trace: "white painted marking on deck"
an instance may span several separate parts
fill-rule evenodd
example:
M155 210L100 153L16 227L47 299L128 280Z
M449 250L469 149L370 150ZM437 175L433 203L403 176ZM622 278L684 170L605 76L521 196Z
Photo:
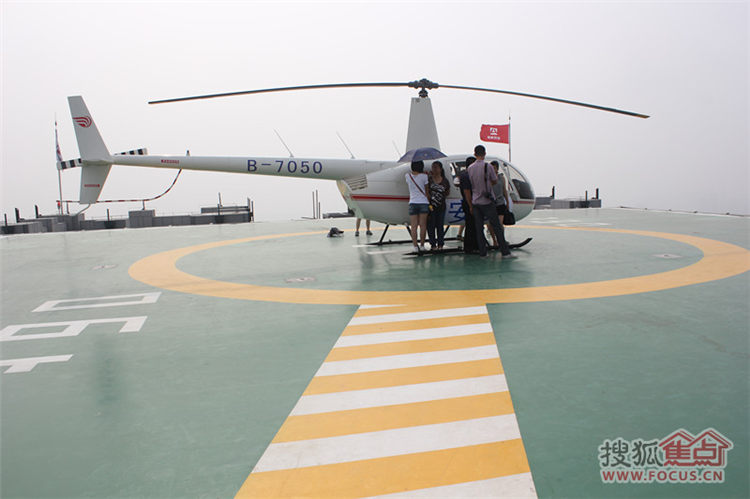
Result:
M74 356L70 354L68 355L48 356L0 360L0 367L9 367L2 374L21 373L29 372L40 363L49 363L66 362Z
M403 253L403 250L375 250L371 251L366 251L367 254L370 255L393 254L398 253Z
M375 324L388 322L440 318L465 316L486 313L486 306L479 306L477 307L469 307L450 309L429 310L427 311L390 314L373 316L355 317L350 321L349 325L354 325Z
M572 227L570 226L588 227L611 226L611 223L603 222L587 222L577 219L562 219L555 217L548 217L544 218L537 218L533 220L529 220L527 224L538 225L553 225L561 227Z
M133 305L151 304L156 303L162 292L151 292L145 293L84 298L54 300L46 301L31 312L43 312L64 310L94 308ZM142 297L138 300L104 301L107 300L119 300L125 298ZM91 302L74 305L68 305L60 306L60 304L67 303L74 303L77 302Z
M433 365L498 358L498 351L496 345L483 346L423 353L408 354L360 359L324 362L315 376L322 376L357 373Z
M334 348L390 343L395 342L430 339L434 339L460 336L483 333L489 333L493 332L490 322L480 324L473 324L424 329L357 335L341 336L334 346Z
M136 317L129 317L81 320L27 324L8 325L0 331L0 342L44 339L77 336L88 326L92 324L115 323L124 323L118 332L121 333L128 333L140 331L148 316L138 316ZM58 328L62 326L66 326L60 331L49 333L38 333L16 334L26 329L53 328Z
M374 432L291 442L271 443L253 471L260 472L330 464L439 450L490 443L520 438L520 434L514 414L505 415L453 422L427 425Z
M421 453L453 450L475 454L477 446L509 441L518 442L498 452L496 470L489 464L491 470L498 475L515 474L490 478L492 474L473 475L471 462L457 465L467 468L461 472L471 481L445 486L445 481L425 482L416 469L414 483L406 477L404 488L426 487L383 497L501 497L505 496L536 497L531 473L518 473L528 470L515 414L492 415L480 411L462 416L474 419L461 419L447 414L438 423L424 424L409 418L397 419L377 431L361 432L354 428L337 428L335 432L316 433L314 438L287 438L269 445L238 494L244 498L268 494L269 475L260 478L262 472L277 471L270 480L278 490L303 491L312 496L325 496L334 475L330 468L320 468L321 477L316 483L315 474L299 474L298 469L411 455L418 460ZM394 414L411 404L508 392L505 374L479 375L466 374L472 377L426 382L402 381L394 386L349 391L344 382L338 391L302 396L293 409L285 425L313 424L313 420L323 427L341 424L342 411L381 408ZM352 318L348 325L369 324L384 324L384 332L370 334L341 336L333 349L388 343L392 344L425 339L446 338L493 332L490 322L476 324L387 332L389 322L487 314L486 306L373 315ZM483 346L324 362L314 377L355 374L358 380L366 379L367 373L396 369L438 365L499 358L497 344ZM381 482L368 483L368 493L377 493ZM385 477L380 477L383 491L393 491ZM358 495L356 483L347 494ZM511 472L507 463L518 463Z
M504 374L495 375L444 381L413 384L388 387L310 395L303 395L289 415L293 416L393 405L422 402L509 391Z

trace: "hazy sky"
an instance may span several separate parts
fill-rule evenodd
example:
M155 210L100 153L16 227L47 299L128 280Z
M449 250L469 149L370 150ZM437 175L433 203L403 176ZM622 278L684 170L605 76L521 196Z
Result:
M54 213L58 190L54 148L54 120L57 115L61 150L66 160L79 156L65 97L82 94L111 152L146 146L152 154L228 155L287 156L273 129L277 129L296 156L349 158L335 132L339 131L358 158L392 160L404 149L410 99L416 92L410 89L354 89L280 93L153 106L146 105L150 99L258 88L337 82L408 81L424 77L443 84L489 87L579 100L653 115L645 120L558 104L493 94L441 89L430 92L443 151L449 154L467 154L477 142L481 123L505 123L512 116L512 160L530 179L539 196L556 186L558 197L574 197L600 187L604 205L749 214L749 14L748 2L251 2L2 2L2 164L2 210L11 220L14 206L30 218L36 203L44 213ZM312 215L311 192L318 188L323 212L346 209L333 182L246 175L185 171L170 195L146 205L163 214L192 212L216 202L219 191L225 204L244 204L247 197L254 199L258 219L286 219ZM167 187L177 171L114 166L101 198L138 198L156 195ZM78 169L63 172L64 198L77 200L80 174ZM95 206L86 215L123 214L139 204ZM489 153L507 157L507 145L489 144Z

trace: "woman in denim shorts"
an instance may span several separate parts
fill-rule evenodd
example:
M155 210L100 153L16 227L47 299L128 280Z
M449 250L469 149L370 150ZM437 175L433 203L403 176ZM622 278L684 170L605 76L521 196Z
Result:
M425 245L427 222L427 218L429 211L429 195L428 176L424 172L424 165L423 161L415 161L411 163L411 171L405 175L405 180L409 189L410 196L409 203L409 210L412 240L414 247L414 251L419 252L426 251ZM417 245L417 229L419 227L420 245Z

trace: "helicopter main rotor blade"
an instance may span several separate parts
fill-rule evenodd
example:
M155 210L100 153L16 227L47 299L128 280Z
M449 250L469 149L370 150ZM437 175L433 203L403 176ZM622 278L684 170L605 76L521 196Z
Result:
M440 88L450 88L454 89L480 91L518 96L538 99L574 105L610 112L646 119L650 117L648 115L607 107L581 102L539 95L503 90L474 87L447 85L442 85L441 83Z
M648 115L607 107L576 101L520 92L486 88L450 85L442 85L425 79L408 82L381 82L324 84L270 88L191 96L150 101L149 104L156 104L216 98L243 95L284 91L321 89L330 88L360 87L404 87L419 88L421 97L427 97L427 89L448 88L462 90L482 91L545 100L584 107L603 111L616 113L646 119Z
M149 101L148 104L156 104L176 102L224 97L262 93L298 90L304 90L330 88L359 87L393 87L408 86L410 83L386 82L378 83L350 83L328 84L309 85L251 90L222 93L200 95Z

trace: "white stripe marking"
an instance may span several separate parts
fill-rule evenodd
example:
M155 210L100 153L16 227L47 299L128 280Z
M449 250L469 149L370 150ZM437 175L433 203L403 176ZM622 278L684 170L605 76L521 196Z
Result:
M368 305L364 304L366 305L361 305L360 304L359 309L368 309L383 308L400 306L402 306L398 304L390 305Z
M508 391L507 383L504 375L491 375L478 377L444 381L413 384L382 388L378 388L302 396L291 412L290 416L331 412L364 408L404 404L461 397Z
M526 473L504 476L485 480L468 482L445 486L408 491L371 497L387 499L414 498L436 499L445 498L467 498L514 497L533 498L537 497L531 473Z
M426 339L433 339L493 332L490 322L481 324L474 324L425 329L360 335L341 336L333 348L343 347L367 345Z
M40 312L66 310L75 309L94 308L131 305L152 304L157 302L162 292L151 292L145 293L84 298L78 298L46 301L31 312ZM128 298L135 298L142 297L138 300L131 299L123 301L111 301L107 302L106 300L110 300ZM81 303L70 305L59 305L74 303L80 302Z
M484 346L442 351L408 354L339 361L331 361L323 363L315 376L324 376L356 373L432 365L499 358L497 346L493 344Z
M376 251L372 250L374 251L367 251L365 252L369 255L374 255L391 254L400 253L404 250L384 250Z
M67 354L69 355L64 355L40 357L36 357L0 360L0 367L9 367L3 373L5 374L31 372L38 364L45 363L66 362L72 358L73 354Z
M271 443L252 472L262 472L356 461L490 443L521 438L517 422L514 414L469 420L358 434L291 442Z
M415 320L428 319L474 315L487 313L486 306L479 306L477 307L472 307L449 309L430 310L428 311L387 314L376 316L353 317L348 325L360 325L409 320Z

